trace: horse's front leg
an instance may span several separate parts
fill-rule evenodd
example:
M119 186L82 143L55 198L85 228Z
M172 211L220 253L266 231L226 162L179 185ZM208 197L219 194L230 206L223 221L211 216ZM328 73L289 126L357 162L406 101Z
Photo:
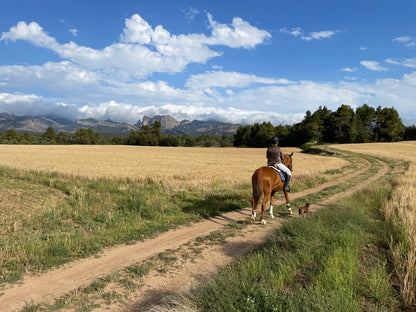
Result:
M292 214L292 211L290 206L289 193L285 191L283 191L286 201L288 213L291 214Z

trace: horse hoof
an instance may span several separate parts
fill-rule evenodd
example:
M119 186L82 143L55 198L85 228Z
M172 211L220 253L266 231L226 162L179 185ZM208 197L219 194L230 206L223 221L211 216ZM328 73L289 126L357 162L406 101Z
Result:
M270 218L273 219L274 219L274 215L270 215Z
M264 220L261 220L262 225L266 225L267 222L263 219Z
M251 222L254 223L255 223L255 217L252 216L251 218Z
M292 214L292 210L290 210L287 212L291 215Z

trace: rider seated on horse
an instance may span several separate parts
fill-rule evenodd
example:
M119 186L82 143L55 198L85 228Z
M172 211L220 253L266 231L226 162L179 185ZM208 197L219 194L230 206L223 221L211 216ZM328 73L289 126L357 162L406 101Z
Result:
M289 183L291 176L291 172L282 162L284 158L284 156L279 146L278 145L279 139L276 135L271 138L271 145L272 146L268 147L266 155L268 163L266 164L269 166L273 166L279 169L284 173L286 174L286 179L284 187L284 191L289 192L290 192Z

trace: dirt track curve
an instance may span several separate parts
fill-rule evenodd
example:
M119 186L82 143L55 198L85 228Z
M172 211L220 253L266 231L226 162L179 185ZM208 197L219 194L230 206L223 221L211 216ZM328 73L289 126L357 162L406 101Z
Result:
M77 288L89 285L98 278L107 275L112 271L143 261L168 249L175 249L196 238L207 235L234 221L242 221L251 216L251 208L241 210L228 213L170 231L162 233L155 238L146 240L132 245L122 245L104 250L98 257L94 256L69 263L43 274L26 276L21 283L9 285L0 290L0 311L18 311L25 307L28 303L33 304L44 302L52 303L58 298ZM209 273L252 250L267 237L272 230L280 226L283 220L276 218L263 227L257 224L246 227L241 235L228 238L226 244L219 247L214 247L204 251L202 257L181 267L174 274L164 275L152 273L147 277L142 288L134 296L135 302L129 306L111 306L110 311L140 311L150 303L155 303L161 298L160 294L178 291L188 288L199 281L200 277ZM312 211L322 208L342 197L350 195L389 172L388 166L383 162L383 168L379 172L364 182L358 184L346 192L337 194L319 203L311 206ZM341 178L304 191L290 194L291 200L308 195L350 179L366 171L371 167L369 163L359 170Z

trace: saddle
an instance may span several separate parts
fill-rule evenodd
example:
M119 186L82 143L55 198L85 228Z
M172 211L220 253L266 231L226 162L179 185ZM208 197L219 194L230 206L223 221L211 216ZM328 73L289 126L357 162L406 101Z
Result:
M280 175L281 179L281 181L284 182L286 181L286 177L285 173L284 173L278 168L274 166L270 165L266 166L273 169Z

